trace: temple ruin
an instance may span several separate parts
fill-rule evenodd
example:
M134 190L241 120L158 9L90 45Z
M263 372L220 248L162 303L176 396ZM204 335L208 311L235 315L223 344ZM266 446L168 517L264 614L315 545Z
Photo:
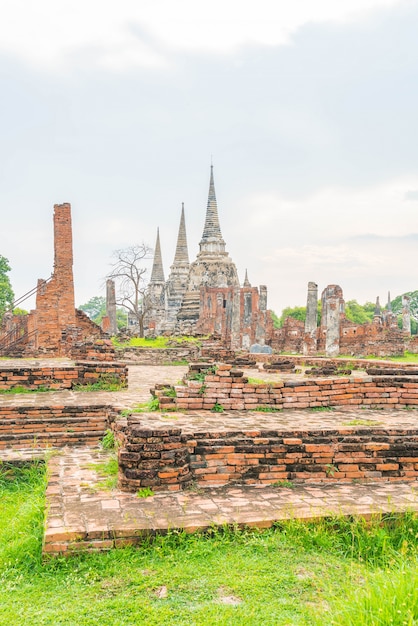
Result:
M196 259L190 265L188 252L184 211L184 204L182 209L175 256L168 280L165 282L158 230L151 277L148 289L149 310L146 316L146 335L170 334L199 335L217 335L224 344L234 349L249 349L252 344L265 344L271 341L273 334L273 324L271 315L267 308L267 288L263 284L259 289L251 286L246 270L244 284L240 285L236 267L226 250L226 245L222 235L219 220L213 173L213 166L211 166L208 200L204 228Z
M372 323L357 324L348 319L345 314L345 303L340 285L328 285L323 291L321 297L321 321L319 327L317 322L318 312L318 285L309 281L305 322L290 318L286 319L282 328L276 330L272 345L278 352L283 351L302 353L307 356L324 355L331 358L340 355L365 355L387 356L402 355L405 350L417 351L416 337L411 337L411 328L408 296L403 298L403 329L398 328L397 317L392 311L389 294L387 306L383 310L377 297Z

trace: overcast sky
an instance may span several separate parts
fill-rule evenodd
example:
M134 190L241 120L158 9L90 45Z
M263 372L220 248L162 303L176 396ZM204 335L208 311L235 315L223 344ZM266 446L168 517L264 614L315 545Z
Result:
M278 313L286 306L305 305L308 280L318 282L320 293L328 284L339 283L347 300L355 298L361 303L417 289L418 193L418 0L213 0L207 5L191 0L53 0L0 0L0 197L1 215L0 252L12 265L11 280L16 296L21 296L53 271L53 204L67 202L72 204L76 305L84 304L91 296L104 295L103 278L109 270L112 251L144 241L153 247L159 225L165 275L173 261L182 201L185 206L190 259L194 261L203 229L212 156L222 234L243 282L246 267L252 285L267 284L270 307Z

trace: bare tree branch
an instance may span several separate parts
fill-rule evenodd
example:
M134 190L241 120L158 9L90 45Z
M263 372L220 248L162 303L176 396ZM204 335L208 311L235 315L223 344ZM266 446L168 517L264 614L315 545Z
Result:
M111 265L111 270L106 277L115 280L117 291L116 305L125 307L138 324L140 337L144 336L144 318L146 314L150 309L151 303L147 293L147 275L148 269L144 264L152 258L153 250L144 242L127 248L114 251L112 256L115 260Z

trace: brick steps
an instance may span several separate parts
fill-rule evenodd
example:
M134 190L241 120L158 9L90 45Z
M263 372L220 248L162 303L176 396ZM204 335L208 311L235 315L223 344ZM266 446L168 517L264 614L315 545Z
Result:
M2 407L0 411L0 450L12 447L16 449L23 448L77 446L81 445L94 446L99 443L109 425L110 407L102 405L95 406L58 406L34 408L33 406L27 407Z
M4 439L0 437L0 450L15 449L52 448L61 448L67 446L83 446L94 447L98 445L103 437L104 431L94 433L84 433L81 437L76 433L49 433L48 436L42 435L34 435L32 434L27 436L11 435Z

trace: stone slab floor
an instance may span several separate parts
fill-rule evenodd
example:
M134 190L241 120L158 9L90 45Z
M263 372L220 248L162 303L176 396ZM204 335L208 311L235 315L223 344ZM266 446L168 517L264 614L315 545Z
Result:
M392 483L305 485L292 488L257 486L235 486L160 493L145 499L116 489L103 490L103 479L94 467L109 458L109 453L85 448L67 449L49 459L50 476L47 491L47 514L44 542L44 554L62 554L84 550L100 550L138 543L143 536L178 529L192 532L226 524L263 528L271 527L274 522L291 518L310 519L331 515L359 515L369 518L372 514L418 510L418 482L408 483L396 482Z

